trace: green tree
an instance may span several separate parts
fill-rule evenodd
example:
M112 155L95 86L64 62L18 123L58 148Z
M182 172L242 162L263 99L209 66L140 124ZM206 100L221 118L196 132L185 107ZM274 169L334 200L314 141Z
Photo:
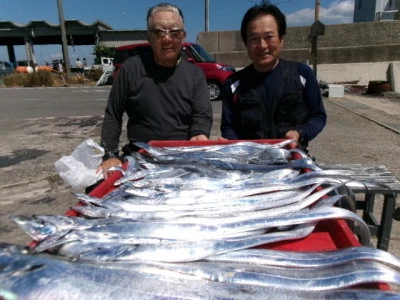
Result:
M101 62L101 57L114 57L115 52L115 48L111 48L103 46L96 46L93 48L94 52L93 54L96 56L94 60L94 64L100 64Z

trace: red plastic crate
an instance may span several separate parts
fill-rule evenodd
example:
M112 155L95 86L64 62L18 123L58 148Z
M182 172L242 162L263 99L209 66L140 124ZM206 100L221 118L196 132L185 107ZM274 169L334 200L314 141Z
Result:
M263 144L276 144L285 141L285 139L262 139L258 140L217 140L197 141L193 141L183 140L185 141L175 140L171 141L159 140L150 141L148 144L153 147L176 147L199 146L204 146L221 145L225 145L232 144L240 142L255 142Z

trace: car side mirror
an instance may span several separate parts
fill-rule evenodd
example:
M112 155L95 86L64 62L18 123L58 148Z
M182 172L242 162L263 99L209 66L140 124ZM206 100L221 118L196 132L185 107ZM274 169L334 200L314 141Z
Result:
M189 57L187 59L188 62L194 63L195 61L193 58Z

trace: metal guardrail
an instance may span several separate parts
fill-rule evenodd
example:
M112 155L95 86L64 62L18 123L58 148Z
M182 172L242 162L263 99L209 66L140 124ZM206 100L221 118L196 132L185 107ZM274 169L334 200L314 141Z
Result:
M375 20L373 21L384 21L399 20L400 18L400 14L399 10L393 10L389 11L377 12L375 15Z

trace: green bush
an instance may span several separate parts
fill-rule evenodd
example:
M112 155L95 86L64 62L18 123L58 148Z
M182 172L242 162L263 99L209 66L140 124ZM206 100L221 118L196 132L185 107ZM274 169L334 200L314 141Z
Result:
M103 73L102 70L92 69L85 77L79 75L73 76L67 81L64 74L62 74L41 70L31 73L17 73L9 75L2 77L3 84L7 87L25 87L56 86L77 85L88 85L95 84L92 82L97 82Z
M25 84L26 74L20 74L16 73L14 74L5 76L3 79L3 82L6 87L21 87L25 86Z
M96 82L99 80L103 73L103 69L91 68L88 73L87 76L89 80Z
M77 84L83 84L85 83L85 79L84 76L76 75L72 76L71 76L70 80L67 82L70 84L76 85Z
M53 86L54 84L53 74L52 73L47 71L39 70L39 71L31 73L26 74L26 81L24 87L30 87L49 86Z
M3 80L4 85L7 87L27 87L50 86L54 86L54 78L53 73L47 71L39 70L38 72L28 73L17 73L10 75L6 76Z

